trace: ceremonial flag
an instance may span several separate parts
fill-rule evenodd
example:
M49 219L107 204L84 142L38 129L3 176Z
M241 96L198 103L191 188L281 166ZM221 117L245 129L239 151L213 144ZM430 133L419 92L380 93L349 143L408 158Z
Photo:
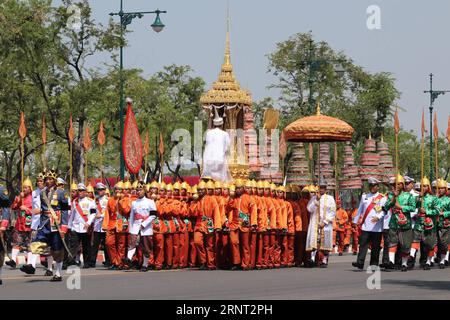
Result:
M73 126L72 115L70 117L69 124L68 137L70 142L72 143L74 139L74 130Z
M132 100L129 98L127 98L127 109L125 121L125 125L122 146L125 164L129 172L133 174L138 174L141 168L143 159L143 150L141 136L140 136L135 117L132 108Z
M86 126L84 131L83 146L86 151L90 149L92 145L92 144L89 131L89 127L87 126Z
M25 119L24 114L25 113L21 112L20 121L19 131L19 135L22 140L26 137L27 131L25 124Z
M100 127L97 139L100 146L103 146L105 143L105 137L103 125L103 124L102 120L100 123Z
M434 117L434 138L437 139L438 139L439 132L438 130L437 121L437 117L435 112Z
M400 129L399 119L398 114L398 110L396 110L394 116L394 130L395 134L398 134Z
M47 141L46 129L45 114L44 114L42 118L42 143L45 145Z
M149 137L148 130L147 130L145 138L144 147L144 154L147 155L149 154Z
M163 137L161 132L160 135L160 139L159 148L159 152L161 156L163 155L165 151Z

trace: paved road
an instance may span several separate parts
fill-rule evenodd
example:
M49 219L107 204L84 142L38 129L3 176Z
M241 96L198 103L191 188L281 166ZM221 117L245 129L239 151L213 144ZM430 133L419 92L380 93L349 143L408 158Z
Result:
M37 269L37 275L27 276L16 270L10 270L7 266L3 268L3 284L0 288L0 299L148 299L450 299L450 268L444 270L434 269L427 271L418 269L404 273L399 271L381 272L381 289L369 290L366 285L369 273L354 270L350 265L354 258L351 254L342 257L332 256L328 269L309 269L299 268L252 271L211 271L185 270L153 271L145 273L134 271L109 271L101 268L81 270L81 290L68 290L66 281L59 283L51 283L43 275L43 269ZM70 276L65 274L64 280Z

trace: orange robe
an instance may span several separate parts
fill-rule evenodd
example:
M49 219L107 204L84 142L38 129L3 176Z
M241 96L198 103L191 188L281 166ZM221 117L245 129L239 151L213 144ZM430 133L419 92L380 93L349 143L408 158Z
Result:
M334 221L335 225L336 237L339 238L338 247L338 251L339 253L343 253L344 248L345 244L345 238L346 226L348 221L348 217L347 213L344 209L340 208L336 211L336 216Z

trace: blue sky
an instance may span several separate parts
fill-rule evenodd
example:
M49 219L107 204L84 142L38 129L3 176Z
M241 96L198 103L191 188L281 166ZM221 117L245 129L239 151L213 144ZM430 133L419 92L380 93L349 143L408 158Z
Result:
M434 89L450 89L450 41L447 34L450 29L450 0L421 1L417 0L316 0L312 1L298 0L229 0L231 20L231 53L236 75L242 87L250 90L255 101L268 96L277 98L277 91L266 88L277 80L267 72L268 61L266 55L274 51L276 43L284 41L297 32L307 32L312 29L315 40L328 42L334 50L342 51L369 72L390 71L396 79L396 84L402 95L398 103L406 112L400 112L400 121L403 128L417 130L420 126L421 109L429 106L429 96L423 93L429 86L428 74L432 71L435 75ZM167 14L162 15L162 20L166 27L164 31L158 34L152 31L150 26L155 18L151 15L133 21L129 28L133 32L128 35L129 46L125 50L125 67L141 68L146 76L170 64L188 64L194 69L195 74L204 78L208 87L216 80L223 58L225 41L227 0L124 0L124 10L132 11L168 10ZM107 24L110 12L119 10L120 0L90 0L95 20ZM450 93L437 99L435 105L438 115L440 132L446 132L450 101ZM365 24L368 17L366 10L369 5L378 5L381 10L381 30L369 30ZM428 108L425 118L428 124Z

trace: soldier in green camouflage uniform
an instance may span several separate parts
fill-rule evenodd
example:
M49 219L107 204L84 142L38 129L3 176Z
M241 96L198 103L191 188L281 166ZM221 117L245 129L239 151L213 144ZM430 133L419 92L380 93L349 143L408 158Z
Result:
M434 254L434 249L437 242L437 222L439 210L438 209L438 200L435 196L431 194L431 188L429 178L423 177L421 184L421 192L416 203L418 212L413 230L413 240L410 254L413 258L416 252L419 248L421 242L424 247L424 251L427 256L427 261L423 268L425 270L429 270L431 265L431 260Z
M440 254L441 259L440 261L439 268L443 269L448 262L449 233L450 225L450 197L446 196L447 190L447 181L439 179L437 182L438 199L439 221L437 228L438 243L438 247Z
M401 271L407 271L407 265L413 236L411 220L411 212L415 212L416 202L412 194L404 191L405 182L403 177L398 174L396 179L397 183L397 189L390 193L389 192L388 198L384 207L385 212L392 209L392 216L389 225L389 263L386 267L386 269L394 269L395 255L397 249L400 250L402 261Z

